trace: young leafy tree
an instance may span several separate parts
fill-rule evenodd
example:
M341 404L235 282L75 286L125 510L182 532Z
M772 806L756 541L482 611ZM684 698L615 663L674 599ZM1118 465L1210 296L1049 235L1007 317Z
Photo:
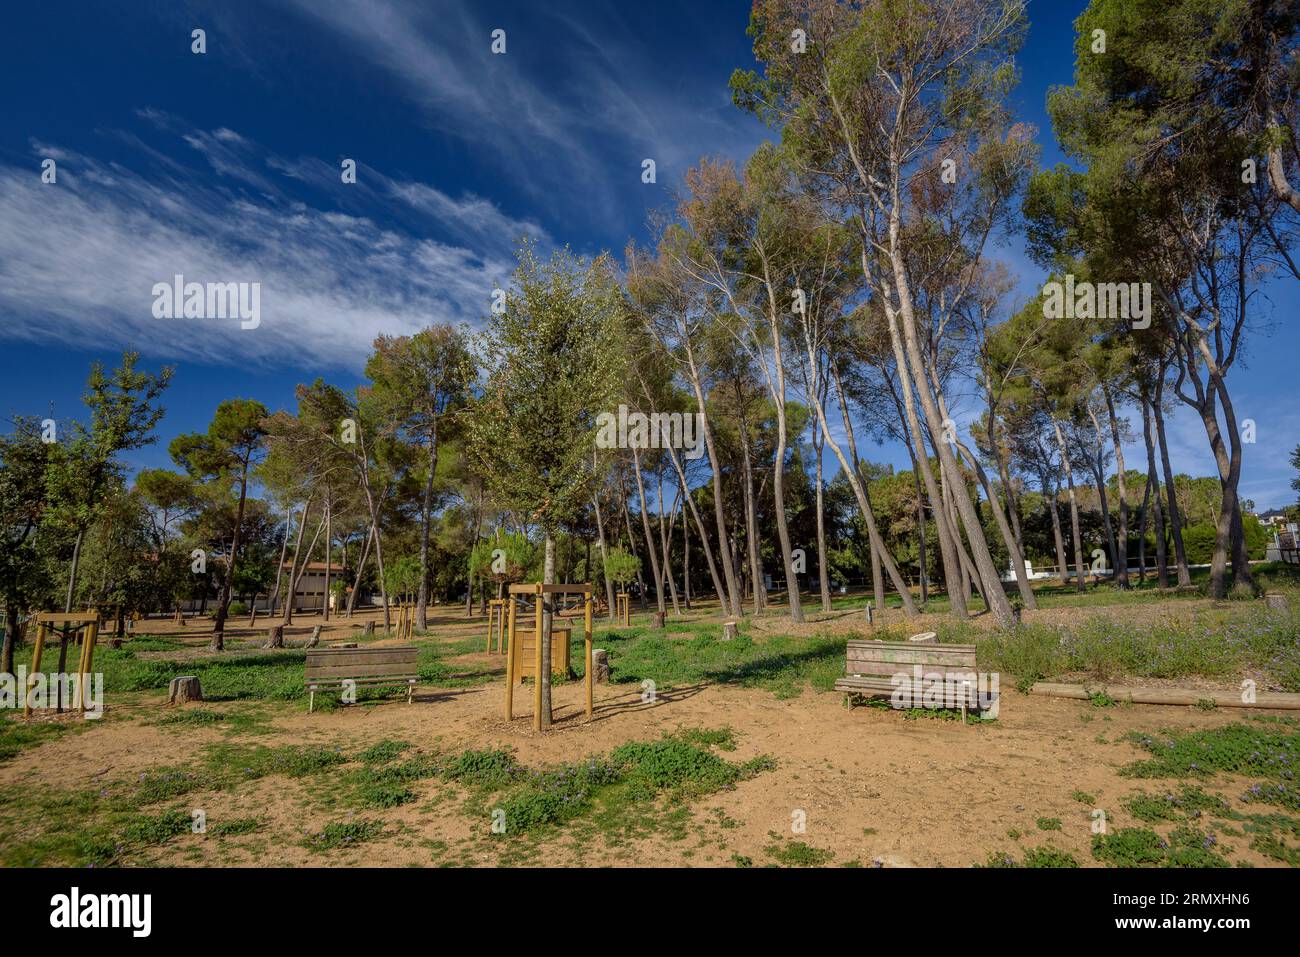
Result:
M22 618L40 596L40 554L36 546L36 537L46 509L46 476L52 445L43 441L40 421L30 418L14 419L12 433L0 436L0 602L6 610L7 620L0 656L0 673L13 675L13 654L15 645L21 638Z
M234 492L237 496L229 548L214 621L211 646L216 652L224 649L224 627L231 599L241 544L250 474L264 456L266 431L262 421L269 415L266 407L256 400L232 399L219 404L206 432L182 434L173 439L168 449L172 457L193 479L210 482L225 497Z
M427 446L427 462L422 494L419 557L420 576L415 617L417 627L425 628L430 571L429 562L430 529L433 520L435 475L438 465L440 429L446 429L448 416L466 403L475 374L475 365L464 332L447 324L430 327L408 337L381 336L374 341L375 351L367 363L366 373L373 383L371 399L384 410L381 419L394 425L412 441Z
M121 480L122 470L117 456L123 452L136 450L157 441L152 432L166 410L155 403L169 385L174 369L165 366L158 374L137 371L138 353L123 353L121 365L108 374L100 362L93 363L82 400L91 412L90 427L74 422L70 440L57 444L47 471L47 498L59 524L72 533L74 540L64 605L65 612L71 611L76 589L81 549L86 531L94 521L107 490ZM66 635L60 657L66 652Z
M519 263L502 311L491 314L482 341L482 361L489 374L484 394L471 423L471 451L493 497L540 527L544 538L543 582L554 582L556 537L561 528L575 522L598 484L591 468L598 413L612 410L611 401L621 387L622 351L626 309L607 255L587 263L565 249L543 262L531 246L526 244L518 252ZM542 707L534 722L543 729L550 726L550 654L551 604L548 597L544 613L543 668L540 676Z

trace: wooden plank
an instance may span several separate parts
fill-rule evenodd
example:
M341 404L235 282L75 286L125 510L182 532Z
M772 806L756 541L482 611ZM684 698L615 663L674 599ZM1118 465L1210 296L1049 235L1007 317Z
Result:
M319 667L306 669L305 676L309 679L320 677L334 677L355 678L418 673L418 669L414 668L412 662L405 665L359 665L344 667Z
M849 648L846 653L846 659L850 661L873 661L907 665L918 664L933 664L937 665L954 664L974 666L976 662L975 652L935 652L936 646L913 646L908 648L896 649Z
M367 650L358 648L331 648L308 650L305 661L309 665L327 663L345 665L349 664L414 662L418 660L418 650L401 648Z
M950 644L924 645L913 643L885 642L866 639L851 639L847 641L848 648L861 647L868 647L889 650L904 650L921 648L935 650L945 650L972 653L978 649L976 644L962 644L954 643Z
M891 663L871 662L847 662L845 670L846 674L889 677L898 674L906 675L910 680L914 675L914 666L899 666ZM946 676L950 675L973 676L978 674L973 667L951 666L929 666L921 665L922 678L928 679L934 676Z
M590 594L592 589L591 584L545 584L541 586L544 593L557 594Z
M38 623L64 624L88 624L100 621L98 612L73 613L43 612L37 614L35 618Z

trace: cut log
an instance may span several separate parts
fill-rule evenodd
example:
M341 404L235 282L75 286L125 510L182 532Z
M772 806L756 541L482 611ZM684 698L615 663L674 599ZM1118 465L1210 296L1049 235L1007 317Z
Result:
M909 642L919 644L938 644L937 634L934 632L923 632L909 637Z
M179 676L172 679L169 684L168 697L168 705L184 704L193 701L203 701L200 679L196 676Z
M269 629L267 639L263 646L264 649L284 648L284 640L283 633L284 625L282 623L273 626Z
M1239 692L1201 691L1174 689L1155 689L1123 686L1067 684L1063 683L1037 682L1029 689L1031 694L1088 701L1096 694L1103 694L1117 702L1124 701L1140 704L1173 705L1199 705L1210 702L1219 707L1228 707L1300 710L1300 693L1258 692L1250 696Z
M593 649L592 654L592 675L594 683L603 684L608 683L610 678L610 669L607 650L601 649Z
M652 627L659 629L665 628L665 613L661 612L655 612L653 616Z
M1285 614L1289 612L1289 603L1286 595L1279 593L1266 593L1265 598L1265 604L1267 609Z
M738 637L737 623L734 621L728 621L723 623L723 627L722 640L731 640Z
M306 645L307 648L316 648L320 643L321 625L317 624L313 628L311 635Z

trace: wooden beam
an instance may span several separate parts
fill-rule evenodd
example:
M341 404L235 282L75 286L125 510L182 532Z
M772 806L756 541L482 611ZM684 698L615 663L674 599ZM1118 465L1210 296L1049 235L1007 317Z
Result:
M1300 693L1258 692L1253 702L1244 702L1240 692L1221 692L1172 689L1158 689L1100 684L1095 685L1037 682L1029 689L1032 694L1089 701L1095 694L1103 694L1114 700L1143 704L1176 705L1195 705L1211 701L1218 707L1300 710Z

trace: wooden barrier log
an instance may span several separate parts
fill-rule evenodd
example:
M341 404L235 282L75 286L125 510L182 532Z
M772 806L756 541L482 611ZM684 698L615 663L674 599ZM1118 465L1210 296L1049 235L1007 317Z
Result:
M1240 692L1220 692L1173 689L1157 689L1099 684L1095 685L1037 682L1030 689L1030 694L1090 701L1095 694L1103 694L1115 701L1125 701L1141 704L1174 705L1197 705L1211 701L1216 707L1225 707L1300 710L1300 694L1272 692L1256 692L1251 701L1245 700Z
M168 697L168 705L175 705L183 704L193 701L202 701L203 697L200 680L197 676L179 676L172 679L169 684Z

